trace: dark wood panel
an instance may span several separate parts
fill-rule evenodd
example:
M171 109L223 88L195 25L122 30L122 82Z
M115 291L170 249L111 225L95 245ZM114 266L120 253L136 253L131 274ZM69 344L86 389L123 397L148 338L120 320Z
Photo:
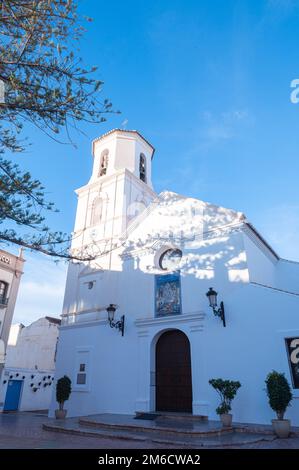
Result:
M178 330L172 330L162 334L157 343L156 348L156 407L157 411L192 412L192 381L191 370L190 347L189 341L186 335L182 332Z

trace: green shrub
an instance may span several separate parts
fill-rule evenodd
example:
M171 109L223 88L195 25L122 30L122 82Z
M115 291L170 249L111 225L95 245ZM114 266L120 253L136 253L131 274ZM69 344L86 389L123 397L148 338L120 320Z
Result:
M239 381L235 381L225 380L219 378L217 379L210 379L209 382L211 386L215 389L221 398L221 404L217 407L216 412L219 415L228 413L231 409L231 403L235 396L238 390L241 386L241 383Z
M267 375L266 382L266 389L269 401L270 406L276 413L278 419L283 419L284 414L292 399L293 398L290 386L284 374L273 371Z
M65 375L59 379L58 380L56 386L56 400L59 404L59 409L63 409L64 402L68 400L71 393L71 381L68 376Z

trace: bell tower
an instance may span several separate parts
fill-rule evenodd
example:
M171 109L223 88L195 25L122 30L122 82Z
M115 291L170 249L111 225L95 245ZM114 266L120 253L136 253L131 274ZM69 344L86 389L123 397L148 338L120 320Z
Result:
M131 131L115 129L92 141L92 153L94 161L92 175L89 184L94 182L101 178L110 176L121 170L128 170L137 178L148 185L152 190L151 173L151 163L154 152L153 146L147 141L136 131Z
M110 240L114 240L121 236L128 228L130 224L150 203L156 195L153 189L151 178L151 165L154 152L154 147L137 131L115 129L92 141L93 170L88 184L76 190L78 202L74 234L72 248L80 249L80 247L95 243L105 243Z

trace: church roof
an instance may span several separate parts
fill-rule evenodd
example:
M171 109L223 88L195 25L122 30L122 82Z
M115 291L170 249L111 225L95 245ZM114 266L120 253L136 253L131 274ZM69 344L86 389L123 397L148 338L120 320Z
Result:
M220 229L227 229L236 227L240 224L246 227L254 239L259 241L260 246L262 246L277 260L281 259L275 251L256 229L247 219L244 213L216 205L194 198L189 197L170 191L163 191L153 200L151 204L132 221L125 232L124 238L135 239L141 240L142 229L149 235L152 229L157 231L163 237L158 230L165 229L164 238L168 236L167 233L170 228L173 235L177 228L179 234L182 230L186 232L190 231L190 235L196 235L194 239ZM190 207L196 207L200 209L199 218L194 215L185 220L183 215L180 211L188 206ZM168 226L171 221L164 216L173 217L173 222ZM153 223L152 217L156 217Z
M265 247L267 249L271 252L274 257L278 260L280 259L280 257L267 241L265 239L251 223L246 220L244 222L246 225L252 232L260 241Z
M92 141L92 149L93 149L95 142L96 142L116 132L127 133L136 134L147 144L151 147L153 151L152 155L152 159L155 151L155 149L151 143L146 139L143 136L139 131L135 130L128 130L117 128L111 130L97 138Z

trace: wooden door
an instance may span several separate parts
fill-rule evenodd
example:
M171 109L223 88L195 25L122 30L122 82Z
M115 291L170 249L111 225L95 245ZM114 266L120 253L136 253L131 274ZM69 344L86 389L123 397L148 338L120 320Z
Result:
M191 369L190 346L187 336L182 332L178 330L171 330L162 334L157 343L156 348L156 411L184 412L192 412L192 380Z

